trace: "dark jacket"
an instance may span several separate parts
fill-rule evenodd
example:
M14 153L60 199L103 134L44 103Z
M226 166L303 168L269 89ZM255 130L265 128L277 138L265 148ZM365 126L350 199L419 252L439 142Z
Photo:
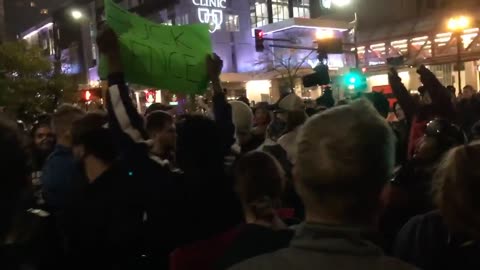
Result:
M148 263L157 269L166 269L168 262L168 255L176 246L181 233L177 225L179 212L177 208L178 202L178 193L174 185L175 173L170 170L169 162L150 154L147 134L144 128L143 119L136 110L129 96L129 90L125 83L123 73L109 74L109 87L107 97L107 108L109 116L109 126L112 130L123 160L124 168L137 182L129 189L142 210L144 222L142 231L144 239L145 253Z
M27 210L23 209L16 213L10 230L8 234L8 244L0 245L0 269L25 269L48 270L65 269L65 264L63 246L62 240L59 236L56 222L48 212L38 209L31 208Z
M199 172L198 174L194 174L187 172L181 177L184 179L178 179L179 188L181 191L178 195L182 200L179 211L182 213L177 226L183 231L179 244L187 244L211 238L212 237L231 228L242 221L243 215L241 205L233 189L233 180L224 173L221 168L217 168L215 173Z
M288 230L274 231L268 228L262 226L249 224L234 227L209 239L196 242L192 244L176 249L171 258L171 270L188 270L192 269L201 270L226 269L231 266L246 259L287 247L293 235L293 231Z
M180 173L172 171L168 161L160 159L149 152L148 137L145 131L142 118L137 112L132 102L122 72L109 75L109 88L107 98L107 107L110 118L110 127L115 135L126 168L136 180L136 184L132 189L137 195L139 203L145 214L144 234L146 247L145 254L156 269L162 269L167 267L169 254L178 246L202 239L206 239L229 228L238 223L242 218L240 205L233 191L232 181L226 176L223 166L223 156L219 158L218 166L206 168L202 166ZM232 120L231 108L224 95L220 93L213 96L214 106L215 122L218 128L221 145L220 155L226 155L234 141L234 128Z
M188 270L192 269L201 270L213 270L215 263L222 255L227 247L231 245L232 241L237 237L240 228L232 228L209 239L198 241L188 245L177 248L170 256L170 270Z
M240 227L239 231L236 237L216 264L215 269L222 270L226 269L238 263L254 257L288 247L290 241L294 235L294 231L288 229L276 231L270 228L253 224L247 224Z
M395 122L391 123L391 127L395 135L396 139L395 154L396 152L396 165L404 165L407 160L408 145L409 133L409 123L405 120Z
M133 269L140 257L141 251L142 211L134 190L136 179L129 174L122 164L116 164L110 168L75 196L74 202L67 209L63 223L66 236L67 255L72 268L79 269Z
M457 121L459 125L467 134L467 135L471 136L471 130L473 126L476 122L480 120L480 96L476 95L469 99L462 99L458 101L456 105L457 117Z
M403 228L398 235L394 249L394 255L400 259L413 264L425 270L446 269L444 270L455 269L480 269L480 243L465 235L457 233L451 233L443 221L442 217L438 211L434 211L424 215L417 216L410 220Z
M368 232L361 228L338 226L330 226L315 224L305 224L298 229L288 248L254 258L233 266L230 270L251 270L270 269L274 270L293 269L297 270L312 269L329 269L382 270L386 269L393 270L406 270L415 269L414 267L407 264L396 259L384 256L380 248L375 245L372 241L368 240Z

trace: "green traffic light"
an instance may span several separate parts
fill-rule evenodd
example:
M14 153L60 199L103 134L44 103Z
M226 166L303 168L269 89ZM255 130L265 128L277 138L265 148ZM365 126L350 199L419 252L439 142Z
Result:
M358 71L353 70L350 72L345 74L343 79L345 87L350 90L362 90L366 89L366 78L363 74Z

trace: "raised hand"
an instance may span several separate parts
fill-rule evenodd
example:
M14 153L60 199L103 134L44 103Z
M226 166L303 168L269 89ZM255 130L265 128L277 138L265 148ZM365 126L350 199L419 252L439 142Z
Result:
M398 81L396 82L401 82L401 78L400 78L396 69L392 67L392 69L391 67L388 74L389 80L389 82Z
M108 69L109 73L122 72L123 70L121 61L120 48L118 40L118 37L114 31L111 28L107 27L100 31L97 37L97 44L99 48L100 53L106 56L108 64Z
M111 28L107 27L100 31L96 41L99 48L100 53L102 53L106 55L108 55L114 52L118 52L119 50L118 38L116 34Z
M218 55L214 53L213 55L207 55L207 62L206 60L207 66L207 71L210 81L215 82L219 81L219 78L223 68L223 61Z

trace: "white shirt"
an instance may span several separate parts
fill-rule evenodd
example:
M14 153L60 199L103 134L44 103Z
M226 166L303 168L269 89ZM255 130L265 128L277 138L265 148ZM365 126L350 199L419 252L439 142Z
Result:
M295 164L296 160L297 150L297 144L296 140L301 126L299 126L292 131L284 135L278 139L278 144L280 144L287 154L287 157L292 164Z

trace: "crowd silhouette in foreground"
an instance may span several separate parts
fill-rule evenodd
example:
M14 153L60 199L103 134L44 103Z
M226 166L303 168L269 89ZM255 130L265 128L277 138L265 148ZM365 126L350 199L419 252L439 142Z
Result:
M110 30L105 30L96 41L108 62L109 77L105 111L86 112L72 105L64 104L51 115L40 115L29 132L4 116L0 121L0 208L0 269L168 269L172 270L271 269L480 269L480 168L480 98L473 87L467 85L458 97L424 66L419 66L418 73L422 84L418 95L411 95L394 69L389 72L389 81L398 102L392 107L397 121L388 123L389 103L383 95L376 93L365 94L355 100L335 101L329 89L311 106L293 93L285 93L276 104L258 103L252 109L245 99L228 102L219 80L223 62L217 55L207 56L207 70L213 92L211 103L199 105L206 111L174 116L169 107L157 103L140 116L132 102L124 77L117 36Z

